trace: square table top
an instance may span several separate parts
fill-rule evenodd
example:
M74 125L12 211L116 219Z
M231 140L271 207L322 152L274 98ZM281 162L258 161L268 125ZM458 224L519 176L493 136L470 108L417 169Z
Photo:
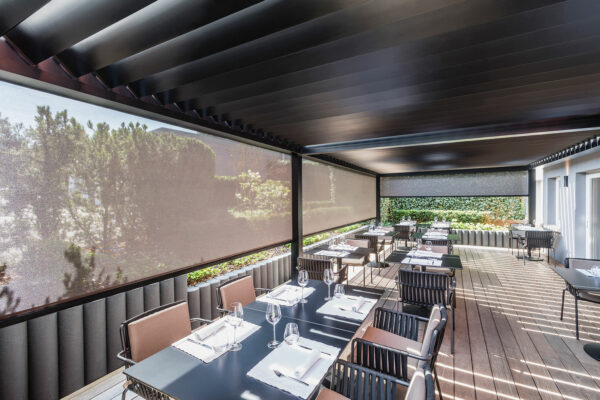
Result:
M462 270L463 268L460 256L456 255L442 254L442 266L426 266L427 269L434 268L444 268L458 270ZM407 257L408 251L398 251L398 250L391 253L385 260L386 263L393 264L402 264L403 260Z
M577 290L581 290L590 291L600 292L600 277L594 277L588 276L580 272L576 268L572 268L552 267L553 270L571 286Z

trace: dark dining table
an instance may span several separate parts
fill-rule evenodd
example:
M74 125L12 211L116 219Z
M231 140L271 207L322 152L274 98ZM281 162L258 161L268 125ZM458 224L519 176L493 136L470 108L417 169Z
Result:
M142 383L171 397L182 400L203 398L212 399L252 398L269 399L297 399L297 397L248 376L247 373L272 351L266 345L273 337L272 325L267 322L265 317L266 303L256 301L244 307L244 320L260 326L259 330L255 332L242 341L243 348L236 352L228 352L208 364L172 346L170 346L123 371L127 378ZM282 306L282 318L276 325L277 340L283 340L285 325L291 322L298 324L301 337L313 340L344 349L360 326L355 320L344 321L341 317L326 318L315 311L325 303L324 299L327 289L325 283L318 281L310 281L308 286L317 289L307 298L308 302L290 307ZM366 291L362 288L346 286L346 293L372 298L378 298L384 293L379 290ZM319 388L318 384L309 398L315 398Z
M569 286L576 291L595 292L600 293L600 277L588 276L580 272L575 268L552 267L553 271L559 275L565 282ZM600 343L588 343L583 346L584 351L593 358L600 361Z
M359 260L364 256L367 260L373 250L369 248L356 247L354 250L343 250L331 249L329 244L324 244L326 245L319 246L312 249L302 251L305 254L314 256L318 253L322 251L329 251L344 252L348 255L338 256L320 255L318 256L336 259L338 266L342 266L342 259Z
M441 258L442 262L440 266L421 266L423 271L426 271L427 268L433 269L435 272L435 269L449 269L453 274L455 270L462 270L463 268L460 256L456 255L448 254L443 254ZM391 264L398 264L409 265L413 268L421 265L417 264L407 263L402 262L407 258L408 252L406 251L393 251L385 260L385 262Z

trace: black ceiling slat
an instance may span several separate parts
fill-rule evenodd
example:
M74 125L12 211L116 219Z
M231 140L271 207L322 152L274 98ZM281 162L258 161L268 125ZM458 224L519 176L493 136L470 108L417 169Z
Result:
M231 70L239 69L248 65L283 56L340 39L422 14L441 8L450 7L458 0L431 0L417 3L406 3L390 1L380 1L362 2L333 13L296 25L287 29L198 60L193 61L153 75L133 83L141 92L160 92L194 81Z
M4 0L0 2L0 36L2 36L40 8L44 6L50 0Z
M558 136L551 141L542 136L504 139L480 142L471 142L417 147L354 151L331 153L333 157L358 165L370 165L375 172L383 174L389 173L463 169L483 168L503 166L519 166L526 165L546 155L590 137L591 132L579 132Z
M85 39L56 55L77 77L103 67L144 50L255 4L263 0L247 0L225 1L203 0L158 0L143 9L117 22L98 34Z
M254 117L285 107L291 108L305 104L317 106L320 98L333 102L344 99L344 105L352 96L388 91L393 88L408 87L409 92L430 92L435 88L449 89L455 87L478 84L484 89L488 86L508 85L508 79L523 79L540 80L545 78L544 73L570 68L573 75L585 73L586 65L599 62L598 53L584 53L595 48L594 43L600 42L600 25L596 24L598 35L576 41L559 44L529 51L520 51L509 55L497 53L494 57L479 59L472 62L462 53L464 64L450 65L441 57L433 57L423 60L383 67L335 77L335 71L345 71L351 68L332 67L332 77L321 81L321 77L330 75L321 69L308 71L302 74L265 81L258 85L208 95L202 98L203 102L214 104L217 109ZM481 52L475 49L470 52L471 57L482 56ZM430 64L444 66L438 69L429 69L425 67ZM562 74L568 76L569 71L557 72L556 76ZM397 74L397 70L402 70L402 75Z
M172 68L184 63L198 59L259 38L306 21L349 6L360 0L266 0L221 19L217 22L194 30L124 59L97 71L111 87L137 80L157 72Z
M27 57L35 63L41 62L76 43L153 2L154 0L116 0L86 1L76 0L74 1L52 1L22 22L9 32L7 36Z
M494 75L493 71L482 71L473 75L458 76L453 80L439 80L407 86L399 86L391 82L381 82L377 85L356 87L353 94L349 89L337 96L326 96L330 93L319 94L305 98L293 98L282 102L277 109L289 109L286 113L273 112L273 107L268 105L243 111L238 114L251 116L253 120L266 125L276 125L280 122L290 123L347 114L405 107L418 103L418 99L429 101L479 94L513 88L526 87L540 83L588 75L600 70L600 50L564 59L552 60L557 68L536 71L537 65L530 65L527 69L528 74L502 77L490 80L490 75ZM517 71L523 72L524 66L518 66ZM543 104L546 99L539 99L539 103ZM233 113L230 108L226 111Z
M205 79L201 79L207 72L202 69L202 60L198 61L199 66L188 71L186 66L174 69L168 74L184 71L198 80L170 90L170 97L176 101L180 99L189 99L198 95L238 87L275 76L294 72L353 57L396 46L404 50L407 57L421 56L423 52L430 53L449 49L448 43L455 43L461 47L496 39L503 35L523 33L540 26L546 27L552 24L560 24L566 21L564 4L557 4L537 10L537 14L519 13L510 6L498 13L498 18L516 13L510 21L510 30L505 26L506 22L500 21L494 22L491 14L486 16L488 24L477 24L477 13L473 11L470 19L455 10L456 15L453 20L446 9L417 16L414 20L403 21L353 36L347 37L286 56L260 63ZM164 85L152 85L152 80L145 90L161 89ZM168 80L167 84L179 83L186 74L179 74L177 80ZM581 11L572 18L584 18L590 14ZM380 61L373 59L371 63L394 62L385 58ZM488 3L474 2L484 10ZM511 5L526 4L518 2L510 2ZM494 1L499 7L505 3ZM208 74L212 66L208 63ZM454 32L454 28L462 28ZM438 39L443 35L443 40Z

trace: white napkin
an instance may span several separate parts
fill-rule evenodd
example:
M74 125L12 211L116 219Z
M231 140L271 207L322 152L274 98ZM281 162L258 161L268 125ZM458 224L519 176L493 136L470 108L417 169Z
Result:
M257 301L262 302L278 304L284 306L292 306L296 304L301 300L302 296L302 288L297 286L289 285L285 285L275 290L264 296L261 296L256 299ZM315 288L305 287L303 293L305 299L312 294L315 290Z
M314 350L308 350L298 346L291 346L284 342L278 347L272 351L249 371L247 375L267 384L287 392L304 399L308 398L321 381L341 350L339 348L308 339L300 337L299 344ZM316 352L318 358L308 366L302 375L300 379L308 384L307 386L286 377L279 377L274 373L273 369L278 369L282 374L293 376L297 378L296 371L300 366L299 363L306 365L310 364L310 360Z
M378 300L359 297L359 298L343 296L342 298L334 298L321 306L316 312L320 314L324 314L336 316L359 321L363 321Z
M201 360L206 363L209 363L228 351L228 344L233 343L233 327L227 324L223 318L206 327L172 344L172 346L188 354ZM236 334L236 341L241 342L261 327L244 320L241 325L237 327ZM203 342L206 346L199 344L196 342ZM221 332L221 327L225 327Z

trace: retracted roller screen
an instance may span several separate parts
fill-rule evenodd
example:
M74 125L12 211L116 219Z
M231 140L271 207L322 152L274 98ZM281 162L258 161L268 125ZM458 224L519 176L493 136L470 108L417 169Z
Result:
M63 301L120 285L291 240L291 161L288 155L213 136L11 84L0 82L0 259L0 319L35 306Z
M445 174L386 177L381 177L381 197L454 196L528 196L528 188L527 171L504 171L502 172L492 172Z
M303 234L306 235L336 227L349 224L371 218L376 218L376 181L375 177L322 163L308 160L303 160L302 166Z

